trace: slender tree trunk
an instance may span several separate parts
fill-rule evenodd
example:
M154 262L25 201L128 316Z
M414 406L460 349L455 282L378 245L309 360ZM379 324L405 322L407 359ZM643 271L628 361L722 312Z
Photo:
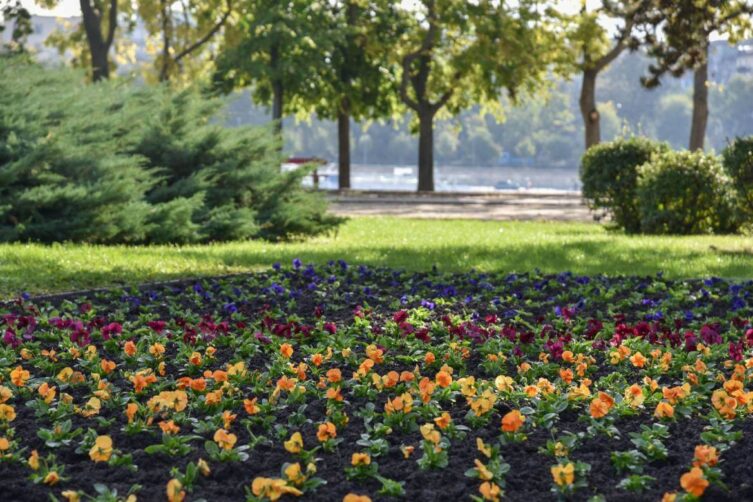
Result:
M273 91L273 96L272 117L275 124L275 133L281 137L282 137L282 124L283 114L284 94L284 90L282 82L277 80L272 83Z
M340 110L338 114L338 185L341 190L351 188L350 179L350 169L351 165L350 156L350 124L349 103L347 98L343 98L340 105Z
M692 120L689 144L689 150L693 151L698 150L703 150L704 146L709 111L708 98L708 89L707 85L708 77L708 46L705 47L706 57L703 64L695 70L694 75L693 103Z
M418 192L434 192L434 186L433 139L433 113L425 111L419 114L419 141L418 164Z
M171 36L170 29L170 20L168 12L167 0L160 0L160 11L162 19L162 30L163 40L162 59L159 77L159 82L164 82L169 80L170 54L170 40Z
M597 109L596 102L596 80L598 73L593 70L584 70L579 104L584 126L585 151L600 142L600 115Z
M282 127L284 96L284 88L282 80L278 74L273 78L272 83L273 100L272 107L272 116L274 123L275 133L279 136L280 146L282 150ZM280 58L279 47L274 43L270 49L270 65L272 69L277 70L273 73L279 73Z
M339 102L338 117L338 187L342 190L351 188L350 177L351 166L350 143L350 114L351 108L348 96L343 96ZM345 45L342 49L346 64L340 68L340 79L343 89L348 89L351 84L353 73L352 49L355 43L351 29L356 25L358 17L358 5L352 1L346 1L346 19L348 30Z

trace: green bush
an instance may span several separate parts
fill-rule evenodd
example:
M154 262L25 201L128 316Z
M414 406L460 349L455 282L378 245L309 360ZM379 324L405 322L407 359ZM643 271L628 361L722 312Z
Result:
M637 168L649 160L654 153L668 151L669 147L664 143L658 143L645 138L633 137L628 139L619 139L592 147L584 155L581 162L582 193L591 209L602 210L610 215L614 224L630 233L636 233L641 231L636 189L637 189Z
M334 228L341 220L326 213L326 202L320 194L303 189L300 182L306 172L281 173L278 143L270 128L225 128L215 119L223 103L192 90L176 93L163 86L149 87L118 81L86 85L82 74L71 70L49 70L11 58L0 58L0 241L77 241L99 243L186 243L254 238L281 239L318 234Z
M726 172L730 177L737 192L741 207L745 215L747 222L753 222L753 136L749 136L744 138L737 138L725 148L722 154L724 168Z
M702 234L735 232L739 227L736 211L735 195L729 178L725 175L719 158L702 152L668 151L654 155L650 161L639 168L638 189L637 189L642 232L657 234Z

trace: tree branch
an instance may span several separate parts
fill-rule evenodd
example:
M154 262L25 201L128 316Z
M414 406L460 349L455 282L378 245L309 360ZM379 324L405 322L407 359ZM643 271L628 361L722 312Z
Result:
M178 53L174 58L174 62L179 62L184 57L188 55L210 40L222 27L226 22L232 12L232 0L227 0L227 10L219 21L201 38Z
M112 44L114 39L115 32L117 25L117 0L110 0L109 20L108 33L106 39L105 44L108 51Z
M420 57L432 52L436 31L434 1L430 0L425 4L428 10L427 17L429 25L420 47L415 51L410 53L403 57L402 64L403 69L400 88L400 94L401 98L409 107L418 112L421 106L422 96L418 96L419 92L419 86L418 77L411 77L411 64ZM412 99L408 94L408 84L411 83L417 96L418 101Z
M454 92L454 86L451 86L440 98L438 101L430 105L432 112L435 113L443 107L449 100L452 96ZM453 83L455 80L453 78Z
M610 64L627 48L635 23L635 17L638 11L637 6L629 15L621 32L615 44L610 51L600 58L592 65L591 69L595 70L597 73L601 71Z
M400 94L401 98L405 104L415 111L419 111L419 104L408 95L408 90L410 70L410 66L419 54L414 52L407 55L403 58L402 65L403 68L400 86Z

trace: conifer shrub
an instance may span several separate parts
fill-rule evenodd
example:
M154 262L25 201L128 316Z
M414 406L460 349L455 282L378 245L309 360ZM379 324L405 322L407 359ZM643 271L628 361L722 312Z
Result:
M315 235L334 229L342 219L326 214L326 202L320 194L303 188L300 181L307 172L280 173L280 147L271 129L262 127L225 128L221 123L222 101L193 89L175 93L164 86L148 87L118 80L87 85L82 73L65 69L46 69L17 59L0 57L0 241L11 241L119 243L186 243L261 238L277 240Z

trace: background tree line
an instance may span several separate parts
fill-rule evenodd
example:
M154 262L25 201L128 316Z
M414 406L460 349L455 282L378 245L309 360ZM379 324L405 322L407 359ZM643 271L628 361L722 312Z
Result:
M181 0L81 0L82 22L72 32L56 34L49 42L74 55L74 64L88 68L93 81L110 78L118 51L139 21L145 27L153 58L143 78L179 86L197 82L220 93L249 88L256 104L270 106L279 134L286 115L338 120L337 149L341 187L349 187L350 159L368 156L368 147L379 147L379 124L350 131L351 122L398 121L401 133L391 139L408 145L407 134L417 135L418 190L434 190L434 158L450 163L467 163L467 149L452 145L472 145L473 163L484 163L504 152L541 161L578 158L572 135L583 133L585 149L626 126L639 133L654 134L680 145L682 128L687 130L685 144L692 150L719 144L734 120L717 114L738 108L751 86L744 78L730 82L731 93L709 87L708 63L711 38L724 37L734 42L749 34L753 2L736 0L604 0L597 5L584 3L578 12L566 12L555 2L534 1L396 0ZM4 18L15 18L14 38L19 49L29 31L27 13L17 0L4 0ZM692 92L676 90L672 77L693 74ZM641 111L631 110L637 102L655 101ZM57 0L38 0L40 5L53 6ZM683 127L673 118L686 116L690 112ZM619 57L627 52L640 53L642 57ZM662 93L644 91L662 84ZM401 150L392 143L388 151L394 155ZM552 159L540 158L546 150ZM507 118L507 127L497 124Z
M559 81L544 95L529 97L520 106L507 109L504 122L498 123L493 117L481 115L479 108L470 108L454 118L438 120L435 126L435 162L444 166L488 166L528 164L543 168L560 167L576 170L585 147L578 139L584 135L584 124L579 112L579 81ZM601 141L607 141L623 135L643 135L669 142L674 148L687 148L692 112L692 84L686 80L671 80L650 92L629 84L640 68L646 68L647 59L639 54L625 53L601 76L597 103L600 109ZM737 74L724 83L710 86L710 113L706 142L707 148L719 151L734 137L753 133L753 75ZM411 165L416 163L417 145L410 128L410 117L406 115L395 120L353 123L351 160L356 164ZM285 120L285 149L298 155L335 159L338 155L337 127L330 121L313 119L300 121L291 116ZM249 106L247 94L232 95L228 103L228 123L232 125L251 123L261 124L270 119L266 109L259 106Z

